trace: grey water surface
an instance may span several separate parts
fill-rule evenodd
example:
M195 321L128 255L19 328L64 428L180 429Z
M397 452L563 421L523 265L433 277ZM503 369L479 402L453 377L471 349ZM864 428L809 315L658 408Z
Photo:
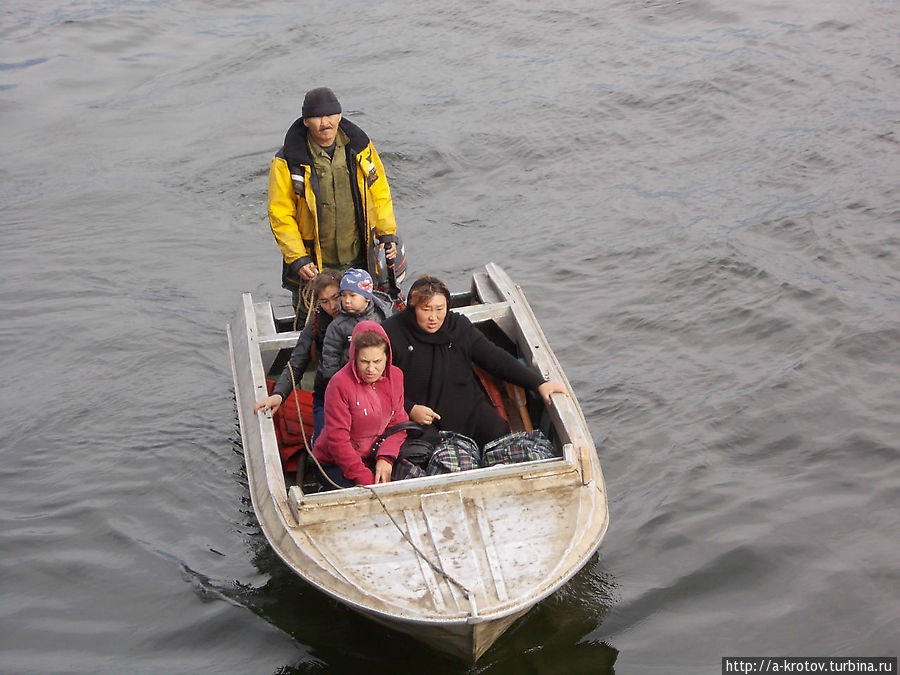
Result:
M719 674L722 656L896 656L900 603L900 6L895 0L663 0L440 2L324 2L10 0L0 12L0 342L3 382L0 433L0 671L7 673L295 673L346 672ZM224 330L244 291L287 303L265 207L268 164L309 87L334 88L348 116L371 135L385 162L413 276L427 270L459 289L486 261L497 261L522 285L576 391L598 447L609 489L611 526L600 551L573 581L518 623L474 668L358 618L293 577L266 545L249 504Z

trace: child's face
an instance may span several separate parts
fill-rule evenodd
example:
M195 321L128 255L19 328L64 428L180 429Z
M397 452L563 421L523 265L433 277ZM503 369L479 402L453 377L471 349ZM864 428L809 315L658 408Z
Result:
M368 301L365 297L360 294L350 291L345 290L340 292L341 298L341 305L345 312L352 313L359 313L366 309Z
M341 296L338 284L332 284L321 290L317 299L320 308L332 317L335 317L339 313L341 305Z

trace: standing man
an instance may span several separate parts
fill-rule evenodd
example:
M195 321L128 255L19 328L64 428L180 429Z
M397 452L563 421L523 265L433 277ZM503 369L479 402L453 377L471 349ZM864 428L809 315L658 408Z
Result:
M396 254L396 225L389 187L382 162L371 141L362 129L342 117L341 105L331 89L322 87L307 91L303 102L302 115L287 131L283 147L277 152L270 165L268 192L268 213L270 225L283 256L282 286L292 291L292 304L299 317L305 317L307 308L301 307L301 290L321 269L332 268L343 271L349 268L368 269L373 278L382 277L384 270L374 270L375 239L384 246L386 258L393 260Z

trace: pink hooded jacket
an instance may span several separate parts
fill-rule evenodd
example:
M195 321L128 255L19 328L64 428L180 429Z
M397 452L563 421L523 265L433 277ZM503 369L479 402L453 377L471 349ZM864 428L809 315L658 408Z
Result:
M374 470L375 458L370 457L375 440L386 428L409 419L404 407L403 373L393 365L389 340L387 365L381 378L372 384L365 383L356 372L355 349L352 340L358 333L373 331L388 339L381 325L373 321L360 321L353 330L348 362L331 379L326 389L324 405L325 419L324 427L313 448L313 454L321 462L336 464L347 479L359 485L375 483ZM378 458L385 458L393 463L406 436L405 432L399 432L386 438L378 448Z

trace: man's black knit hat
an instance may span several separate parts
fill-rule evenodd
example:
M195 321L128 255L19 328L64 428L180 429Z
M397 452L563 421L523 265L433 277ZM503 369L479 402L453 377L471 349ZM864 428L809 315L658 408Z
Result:
M337 98L332 90L326 87L320 87L308 91L305 96L302 107L302 118L321 117L337 114L342 112L341 106Z

